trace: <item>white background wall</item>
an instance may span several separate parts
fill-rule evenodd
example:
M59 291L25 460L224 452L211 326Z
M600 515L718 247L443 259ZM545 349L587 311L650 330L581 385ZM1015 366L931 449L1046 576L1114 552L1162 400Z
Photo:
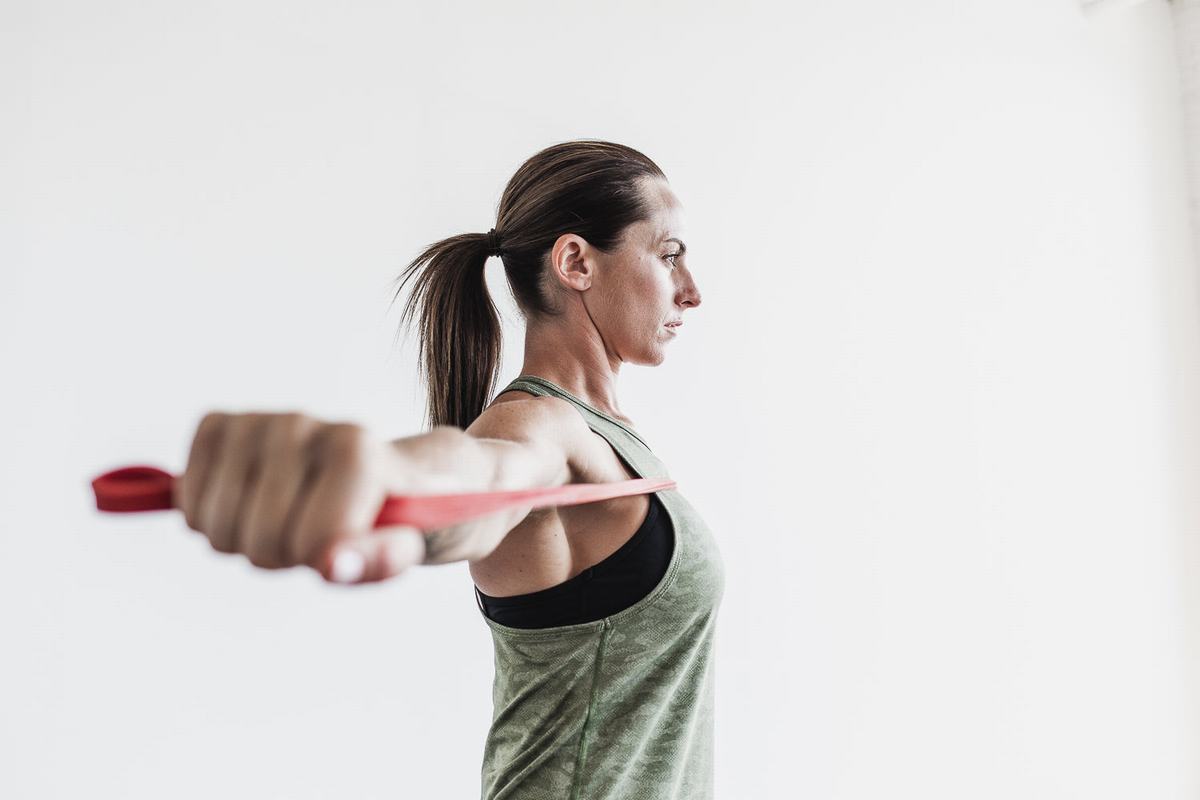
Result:
M269 573L214 551L173 512L115 516L95 511L90 478L113 467L142 462L181 472L195 425L206 410L294 410L364 424L388 439L419 432L423 401L412 339L394 343L400 306L389 307L391 281L425 243L491 227L503 183L526 157L556 140L599 136L639 147L663 167L687 210L689 253L704 298L661 367L623 370L620 402L717 534L728 575L718 637L717 796L721 798L1195 798L1200 790L1200 634L1198 286L1188 223L1179 74L1167 0L1089 16L1072 0L860 0L854 3L563 3L39 2L0 4L0 415L0 499L4 576L0 584L0 796L18 798L366 798L478 796L481 751L491 712L492 647L464 563L419 569L387 584L344 589L305 569ZM508 319L503 383L519 371L523 336L497 259L486 269Z

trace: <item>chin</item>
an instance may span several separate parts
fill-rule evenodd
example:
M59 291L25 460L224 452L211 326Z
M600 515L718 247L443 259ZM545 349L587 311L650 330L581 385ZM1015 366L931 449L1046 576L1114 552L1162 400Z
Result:
M662 363L666 360L666 354L665 349L660 349L641 354L637 358L629 359L623 359L623 363L644 366L656 366Z

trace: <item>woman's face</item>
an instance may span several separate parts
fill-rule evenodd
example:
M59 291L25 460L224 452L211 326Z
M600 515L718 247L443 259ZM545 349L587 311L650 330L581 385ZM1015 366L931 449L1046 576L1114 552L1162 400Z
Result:
M657 365L665 359L666 347L683 329L677 326L684 318L684 312L700 304L701 296L689 268L685 252L682 206L664 179L657 178L643 183L643 189L654 211L650 218L628 227L618 248L607 254L590 247L583 248L583 262L591 261L594 268L583 271L591 276L590 287L579 295L588 319L603 342L610 359L644 365Z

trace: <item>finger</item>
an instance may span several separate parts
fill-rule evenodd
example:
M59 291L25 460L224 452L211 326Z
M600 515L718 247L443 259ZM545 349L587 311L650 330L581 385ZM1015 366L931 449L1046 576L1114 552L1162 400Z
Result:
M310 488L301 499L295 528L285 533L293 562L321 569L320 560L331 542L341 539L360 537L372 531L376 517L386 498L386 490L379 481L368 480L367 476L376 472L383 448L373 446L369 435L359 426L349 423L323 425L310 439L308 461L317 465L317 473Z
M184 512L186 524L194 531L203 532L200 522L199 501L216 464L227 423L232 414L214 411L206 414L198 424L191 444L184 473L172 485L172 504Z
M247 413L234 415L229 421L213 476L200 501L200 521L212 547L221 553L238 553L238 538L244 526L241 519L246 499L253 494L258 472L258 463L261 456L261 440L268 414Z
M264 469L247 506L240 548L253 565L268 569L277 569L292 566L285 548L285 534L293 520L298 500L311 474L307 457L307 439L320 423L316 420L296 412L273 418L265 434L263 450Z
M339 583L366 583L382 581L399 576L412 567L422 564L425 554L425 537L419 529L407 526L391 526L386 528L381 528L366 536L339 541L329 548L329 552L322 565L322 574L326 580Z

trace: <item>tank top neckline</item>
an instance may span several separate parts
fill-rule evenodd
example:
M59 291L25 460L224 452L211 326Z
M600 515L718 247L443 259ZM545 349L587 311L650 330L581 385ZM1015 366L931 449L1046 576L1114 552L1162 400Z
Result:
M562 387L542 377L523 373L511 382L509 386L520 381L528 381L540 384L562 393L576 403L604 419L618 426L635 438L648 450L651 449L636 431L626 424L603 412L569 392Z

